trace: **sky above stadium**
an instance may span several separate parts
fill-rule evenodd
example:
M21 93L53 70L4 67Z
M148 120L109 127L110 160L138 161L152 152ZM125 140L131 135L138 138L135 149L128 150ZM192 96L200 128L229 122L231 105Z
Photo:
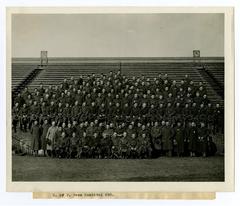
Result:
M192 57L192 50L197 49L201 50L201 56L224 56L224 14L43 14L15 14L12 18L12 57L40 57L40 50L47 50L50 57Z

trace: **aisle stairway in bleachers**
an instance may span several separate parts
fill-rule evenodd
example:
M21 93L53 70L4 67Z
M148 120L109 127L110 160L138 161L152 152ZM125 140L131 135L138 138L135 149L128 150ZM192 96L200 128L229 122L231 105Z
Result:
M14 91L28 75L38 66L30 65L16 64L12 64L12 91Z
M213 64L207 64L209 65L205 66L205 70L211 75L212 75L221 87L224 87L224 64L215 63Z
M224 87L220 85L218 81L208 72L203 68L198 69L199 72L205 80L205 81L209 83L209 84L218 95L221 96L222 99L224 99Z
M22 91L26 86L32 82L35 78L42 70L42 69L37 66L32 66L28 68L26 67L26 70L28 70L28 72L24 73L19 72L19 70L25 70L22 68L25 68L23 65L21 68L16 68L13 65L12 73L14 73L14 75L18 75L19 76L17 80L19 80L18 81L17 85L15 81L17 79L12 78L12 83L16 84L14 88L12 88L12 99L14 99L16 95ZM16 73L15 69L18 71Z

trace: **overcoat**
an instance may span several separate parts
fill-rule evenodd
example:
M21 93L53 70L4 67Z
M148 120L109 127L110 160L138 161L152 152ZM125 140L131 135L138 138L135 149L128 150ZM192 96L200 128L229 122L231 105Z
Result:
M41 149L46 150L46 137L48 130L50 126L49 124L43 124L42 128L41 143Z
M162 130L162 136L163 150L171 150L173 149L172 134L173 136L172 128L170 127L163 127Z
M56 126L52 126L48 129L47 136L46 134L47 145L46 149L48 150L52 150L53 148L54 143L55 139L56 131L57 131L57 127Z
M180 127L177 127L175 130L175 137L177 144L177 151L179 154L184 152L184 137L185 139L184 133L184 129Z
M188 147L189 145L189 149L191 152L195 152L197 151L198 143L198 133L197 128L193 127L191 127L189 133L189 143Z
M39 150L40 134L40 129L38 125L34 125L31 130L32 138L32 142L31 147L32 145L32 150Z

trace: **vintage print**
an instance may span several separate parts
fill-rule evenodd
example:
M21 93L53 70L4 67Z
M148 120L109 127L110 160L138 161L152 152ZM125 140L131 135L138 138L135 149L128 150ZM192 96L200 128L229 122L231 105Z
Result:
M11 151L11 180L16 183L27 182L141 182L173 182L177 183L198 182L224 183L226 179L226 142L232 138L226 139L226 73L227 68L225 43L226 33L226 16L224 12L210 12L128 13L23 13L11 13L11 39L10 70L11 108Z

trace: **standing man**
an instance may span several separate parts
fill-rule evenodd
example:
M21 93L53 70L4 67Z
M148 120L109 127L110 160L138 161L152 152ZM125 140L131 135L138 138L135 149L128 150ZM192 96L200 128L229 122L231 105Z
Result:
M47 148L46 146L47 151L47 155L50 156L52 156L52 152L55 139L55 136L57 131L56 122L54 121L53 120L52 125L48 130L46 137L47 143Z
M198 144L197 151L204 157L208 156L207 155L208 139L209 133L208 135L208 130L203 122L200 123L200 128L198 130Z
M33 127L31 128L32 140L32 147L33 155L36 156L38 155L39 146L40 138L40 129L38 125L38 121L36 120L35 119Z
M43 150L44 154L45 157L46 153L46 137L48 130L50 126L48 122L48 119L46 119L45 118L44 123L42 126L42 130L41 134L42 132L41 139L41 147L39 147Z
M162 136L163 150L166 152L167 156L171 157L172 156L173 144L172 139L173 135L172 133L172 129L169 124L169 121L166 121L166 125L162 128Z
M197 151L198 137L198 133L195 122L192 122L192 123L189 133L189 146L190 156L193 157L195 156Z
M182 156L184 153L184 137L185 139L184 131L183 126L182 128L181 122L177 122L177 127L175 129L175 140L177 144L177 154L178 156Z

